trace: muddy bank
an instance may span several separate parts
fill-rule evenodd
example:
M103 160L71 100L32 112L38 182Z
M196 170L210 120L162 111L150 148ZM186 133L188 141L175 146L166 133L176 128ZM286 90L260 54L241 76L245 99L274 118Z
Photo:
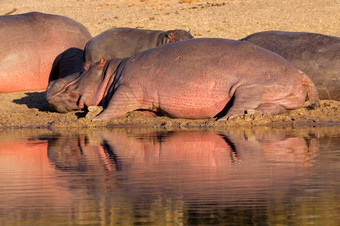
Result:
M0 110L1 115L0 120L0 128L46 128L50 129L63 128L78 128L113 127L132 127L165 128L171 129L182 128L201 128L222 127L220 128L259 126L279 127L284 126L288 127L305 126L315 126L340 124L340 102L336 101L320 101L320 107L315 109L311 109L306 101L306 106L300 109L289 111L283 114L273 116L267 115L248 114L223 122L216 121L215 119L203 120L174 119L166 117L151 117L138 112L132 112L127 114L119 119L105 122L93 122L86 117L88 111L80 111L65 113L54 112L49 106L45 97L45 91L24 92L19 92L8 94L0 94L0 100L2 107Z

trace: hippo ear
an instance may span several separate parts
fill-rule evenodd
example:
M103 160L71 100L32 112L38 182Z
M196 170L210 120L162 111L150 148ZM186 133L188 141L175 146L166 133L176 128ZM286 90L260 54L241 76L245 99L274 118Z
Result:
M84 66L84 71L86 71L90 68L91 62L86 62Z
M174 31L167 33L166 36L168 40L167 44L168 43L175 42L176 41L175 38L175 31Z
M100 66L104 66L106 64L107 60L103 57L102 57L99 62L98 65Z

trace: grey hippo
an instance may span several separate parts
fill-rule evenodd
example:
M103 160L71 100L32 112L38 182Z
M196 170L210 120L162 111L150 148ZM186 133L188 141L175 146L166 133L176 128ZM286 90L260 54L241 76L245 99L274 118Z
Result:
M278 114L288 110L302 107L307 97L313 105L318 105L318 97L316 88L310 78L286 60L278 55L246 41L238 41L223 39L205 38L182 41L160 46L125 59L115 58L108 61L103 58L97 63L86 63L84 72L71 75L51 82L47 90L47 101L57 112L66 112L81 109L85 107L101 105L105 108L103 112L94 118L94 120L109 120L116 119L130 111L141 110L149 111L175 118L187 118L196 119L216 117L220 120L225 120L232 116L242 115L248 110L254 110L259 113Z
M267 31L253 34L246 37L241 40L246 40L276 53L280 55L292 63L301 70L310 76L317 87L320 99L328 99L340 101L340 38L321 34L302 32Z
M97 62L103 57L107 59L116 58L124 58L129 57L135 54L155 47L161 45L165 44L193 38L193 36L187 31L178 29L176 30L163 31L159 30L152 30L138 29L122 27L123 28L114 28L107 30L91 39L86 45L84 52L84 58L85 62Z

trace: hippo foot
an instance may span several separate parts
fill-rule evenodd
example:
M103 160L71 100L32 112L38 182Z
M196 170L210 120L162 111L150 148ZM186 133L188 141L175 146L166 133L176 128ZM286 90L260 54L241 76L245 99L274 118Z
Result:
M235 114L236 115L225 116L217 119L216 121L221 121L219 122L226 121L227 121L235 119L242 116L243 115L239 115Z
M318 108L320 106L320 102L318 101L314 103L310 103L309 101L306 101L304 105L305 108L309 110L313 110Z
M238 112L244 112L242 113L232 113L234 112L229 113L223 117L222 117L216 120L219 121L223 121L232 120L238 118L243 118L241 117L245 118L245 116L256 115L254 114L260 113L257 110L253 109L246 109L248 110L243 111L245 110L241 110Z
M257 113L257 111L253 109L248 109L247 111L246 109L246 114L251 115L253 115Z
M86 114L85 118L88 119L92 120L92 119L98 115L103 111L103 107L101 106L89 106L88 109L89 112Z
M239 117L241 117L241 115L232 115L226 118L226 120L229 120L227 121L235 119ZM225 120L223 118L220 119Z

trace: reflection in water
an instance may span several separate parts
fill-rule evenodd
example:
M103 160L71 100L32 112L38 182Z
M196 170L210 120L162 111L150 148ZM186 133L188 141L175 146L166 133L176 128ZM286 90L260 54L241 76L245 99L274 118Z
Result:
M340 184L337 180L340 169L337 163L340 159L339 148L339 134L335 137L318 137L312 134L298 135L281 131L258 132L250 131L186 131L166 132L115 130L104 130L83 134L52 136L44 140L23 140L23 146L18 149L9 146L15 142L1 142L0 156L0 180L6 181L6 185L0 185L0 199L6 201L0 205L0 220L10 224L34 222L104 224L222 224L278 224L336 223L340 218L340 202L339 198ZM35 152L26 148L34 146Z

